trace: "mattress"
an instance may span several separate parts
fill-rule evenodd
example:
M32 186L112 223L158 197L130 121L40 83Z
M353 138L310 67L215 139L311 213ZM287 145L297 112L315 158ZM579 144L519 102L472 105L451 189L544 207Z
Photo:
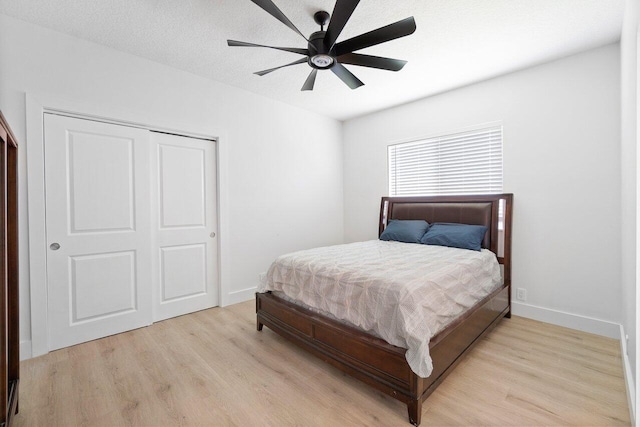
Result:
M406 358L411 369L421 377L428 377L433 369L429 348L429 340L463 313L502 285L503 281L495 254L488 250L477 251L426 245L375 240L299 251L281 256L274 261L258 286L260 292L273 291L280 292L290 299L382 338L390 344L407 349Z

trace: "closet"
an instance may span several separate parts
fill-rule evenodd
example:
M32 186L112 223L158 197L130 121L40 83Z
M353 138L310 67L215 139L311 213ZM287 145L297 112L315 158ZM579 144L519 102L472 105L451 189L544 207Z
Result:
M44 123L47 275L48 339L49 351L149 325L157 321L218 305L216 174L215 141L157 132L138 127L46 113Z
M0 224L0 285L0 425L11 425L12 419L18 409L19 358L19 295L18 272L18 215L17 142L10 128L0 111L0 139L2 146L0 153Z

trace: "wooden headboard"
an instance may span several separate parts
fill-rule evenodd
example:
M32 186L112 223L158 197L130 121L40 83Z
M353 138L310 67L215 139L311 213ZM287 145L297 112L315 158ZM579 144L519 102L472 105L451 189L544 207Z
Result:
M403 197L383 197L381 203L379 229L379 236L385 228L389 220L396 219L406 220L411 219L423 219L430 223L438 222L457 223L488 226L482 245L496 254L500 263L504 265L504 272L505 284L510 284L511 256L511 237L513 194L492 194L490 195L447 196ZM502 218L499 216L501 204L503 208ZM500 218L504 226L499 230Z

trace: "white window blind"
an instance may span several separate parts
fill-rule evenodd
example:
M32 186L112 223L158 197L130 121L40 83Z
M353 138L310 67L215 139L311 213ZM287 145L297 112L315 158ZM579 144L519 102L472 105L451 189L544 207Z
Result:
M486 194L502 193L502 125L485 128L394 145L388 147L389 177L389 196L396 196Z

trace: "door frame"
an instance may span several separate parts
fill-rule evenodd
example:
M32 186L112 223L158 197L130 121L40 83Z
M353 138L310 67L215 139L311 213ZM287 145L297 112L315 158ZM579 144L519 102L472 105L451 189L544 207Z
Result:
M48 297L46 243L45 163L44 158L44 114L49 113L169 133L213 141L216 146L217 194L218 294L219 306L224 306L234 302L229 297L229 280L228 275L230 260L228 247L230 246L228 216L228 136L224 130L213 127L178 122L176 128L169 128L154 124L153 119L143 112L100 106L38 94L26 93L25 97L26 109L27 150L26 154L27 170L29 273L31 336L31 341L21 341L21 359L26 359L49 353L47 303Z

